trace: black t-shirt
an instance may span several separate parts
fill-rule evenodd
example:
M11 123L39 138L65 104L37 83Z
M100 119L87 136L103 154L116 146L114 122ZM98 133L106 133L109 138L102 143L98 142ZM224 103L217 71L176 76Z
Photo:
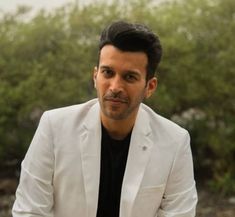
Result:
M101 165L100 178L99 195L98 204L97 217L118 217L119 215L120 200L122 184L124 174L125 170L128 153L130 141L131 131L128 135L124 140L116 140L111 138L105 128L102 125L102 130L101 153Z

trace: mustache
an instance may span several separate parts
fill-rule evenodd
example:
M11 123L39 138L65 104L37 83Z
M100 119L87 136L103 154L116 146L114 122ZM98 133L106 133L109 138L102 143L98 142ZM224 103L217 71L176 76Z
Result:
M125 103L127 103L129 101L127 97L123 96L119 93L112 92L108 92L108 93L104 95L104 100L112 100L116 101L114 100L119 101Z

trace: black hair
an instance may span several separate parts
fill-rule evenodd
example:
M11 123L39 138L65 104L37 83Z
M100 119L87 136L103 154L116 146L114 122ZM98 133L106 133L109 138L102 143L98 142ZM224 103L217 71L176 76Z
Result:
M99 52L106 45L110 44L123 51L139 52L143 52L147 55L148 59L147 70L147 74L146 79L148 80L153 77L160 62L162 54L162 48L158 36L151 31L148 27L142 24L136 23L131 23L123 21L116 21L110 25L105 28L101 34L99 45Z

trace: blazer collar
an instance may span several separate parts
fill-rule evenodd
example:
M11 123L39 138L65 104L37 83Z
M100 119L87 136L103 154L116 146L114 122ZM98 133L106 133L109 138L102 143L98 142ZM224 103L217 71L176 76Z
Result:
M130 217L134 201L140 187L142 181L146 166L150 157L152 144L151 135L151 130L147 113L142 107L141 105L137 115L136 123L133 129L131 139L128 156L122 187L120 209L120 217ZM99 189L100 171L101 136L100 108L98 102L92 106L88 112L87 117L83 125L80 144L81 149L82 165L84 178L84 182L87 204L87 217L95 217L97 209Z
M98 201L99 185L100 173L100 169L101 135L100 109L98 103L95 103L88 111L87 116L83 124L80 143L81 151L82 166L83 170L84 184L87 206L87 217L95 217L97 209Z
M129 151L126 167L125 173L122 186L121 200L120 207L120 217L130 217L132 208L137 194L141 184L145 170L151 154L151 150L153 143L151 139L151 130L149 122L149 118L146 111L140 106L135 125L132 133Z

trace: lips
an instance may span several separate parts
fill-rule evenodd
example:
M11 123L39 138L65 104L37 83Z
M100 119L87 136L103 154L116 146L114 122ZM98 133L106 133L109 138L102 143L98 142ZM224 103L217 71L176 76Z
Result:
M108 101L114 104L123 104L123 103L127 104L129 102L128 97L125 96L120 93L122 92L117 92L109 91L103 96L103 100L106 101Z
M105 97L104 98L105 101L109 101L115 103L126 103L129 101L127 99L121 98L106 97Z
M104 100L114 102L121 103L125 103L126 101L122 99L113 98L109 98Z

